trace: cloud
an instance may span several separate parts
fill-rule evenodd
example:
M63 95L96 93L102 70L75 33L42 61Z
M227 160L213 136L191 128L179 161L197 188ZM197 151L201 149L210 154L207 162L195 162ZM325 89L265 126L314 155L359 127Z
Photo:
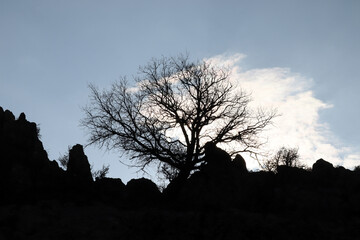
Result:
M267 138L268 142L265 147L266 151L273 152L283 146L290 147L298 147L301 159L305 163L310 167L317 159L322 158L336 165L343 165L344 167L351 168L360 164L360 153L355 153L353 149L344 147L333 134L326 122L321 122L319 117L320 111L333 108L333 106L322 101L315 97L314 93L311 89L314 80L305 77L300 74L291 72L289 68L270 68L245 70L241 69L242 63L246 56L242 54L236 54L234 55L220 55L204 60L209 61L215 65L228 67L231 73L230 80L236 88L250 92L253 100L251 104L253 107L276 108L280 116L274 120L274 125L263 133L263 137ZM257 168L259 167L256 161L248 158L247 160L249 168Z

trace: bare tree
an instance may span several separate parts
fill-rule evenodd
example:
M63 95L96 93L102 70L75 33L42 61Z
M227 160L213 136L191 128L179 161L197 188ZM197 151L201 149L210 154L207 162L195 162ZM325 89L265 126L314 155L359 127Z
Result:
M298 153L298 148L291 148L281 147L272 158L268 159L263 162L262 167L263 169L268 171L277 172L277 167L282 166L295 167L302 168L306 167L299 161L300 157Z
M222 68L218 68L205 61L195 62L190 62L187 56L179 56L175 58L152 59L145 67L140 68L140 75L134 79L137 83L135 87L129 87L125 78L113 84L111 89L101 91L91 84L91 104L84 108L85 116L81 124L86 127L90 134L90 144L96 143L109 149L120 149L129 153L138 166L143 168L151 163L159 163L159 170L170 178L185 179L203 162L204 146L206 142L211 141L216 144L224 144L234 142L238 143L238 149L230 152L231 155L241 152L248 152L255 155L259 153L258 149L263 144L257 136L271 121L275 115L274 111L265 112L261 110L251 111L248 106L250 100L249 95L244 92L235 91L229 80L229 72Z

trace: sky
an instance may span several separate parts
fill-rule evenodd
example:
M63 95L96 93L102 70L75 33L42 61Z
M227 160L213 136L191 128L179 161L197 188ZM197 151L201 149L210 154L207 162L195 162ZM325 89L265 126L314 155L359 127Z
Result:
M252 93L253 106L276 107L281 116L274 121L274 127L264 133L269 140L268 149L272 150L281 146L298 147L303 162L311 166L318 158L323 158L335 164L351 168L360 164L360 128L358 124L360 116L360 71L360 0L319 0L299 1L291 0L257 1L115 1L69 0L59 1L49 0L15 1L0 0L0 106L11 111L17 116L24 111L28 120L39 124L43 143L51 160L57 159L67 151L68 147L78 143L86 145L88 137L85 129L80 127L80 120L85 116L81 109L89 102L90 91L88 85L92 83L104 89L122 76L136 76L139 66L144 65L153 57L172 56L187 52L192 59L205 59L219 65L225 65L231 69L231 80L240 87ZM117 152L107 152L94 146L86 147L85 152L96 170L110 163L110 177L120 177L124 182L143 175L119 162L127 160ZM255 169L259 167L251 160L247 160L248 168ZM154 179L153 175L144 176Z

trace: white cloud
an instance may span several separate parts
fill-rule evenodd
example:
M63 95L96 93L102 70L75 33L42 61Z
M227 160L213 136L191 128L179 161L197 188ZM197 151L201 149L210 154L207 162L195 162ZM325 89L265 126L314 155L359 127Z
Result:
M251 104L255 107L260 106L266 108L276 108L280 116L275 119L273 126L264 132L264 137L268 137L268 143L265 148L269 151L275 151L283 146L292 147L298 147L303 162L310 166L318 159L322 158L336 165L343 165L344 167L351 168L360 164L360 153L354 153L351 148L346 148L340 144L329 128L327 124L319 121L319 112L324 109L332 108L333 106L322 101L316 98L311 90L312 83L312 79L306 78L299 74L291 72L289 68L273 68L242 70L241 66L241 62L246 56L242 54L237 54L230 56L219 55L205 60L219 66L227 66L231 72L231 80L236 87L251 93L253 101ZM247 159L249 168L257 168L258 165L255 160Z

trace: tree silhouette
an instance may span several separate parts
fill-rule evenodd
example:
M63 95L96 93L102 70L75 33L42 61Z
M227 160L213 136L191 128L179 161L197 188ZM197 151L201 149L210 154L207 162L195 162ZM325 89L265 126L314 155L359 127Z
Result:
M299 161L300 157L298 153L298 148L291 148L281 147L272 158L269 159L264 161L262 165L262 168L268 171L277 172L277 168L280 166L296 167L300 168L304 168L305 166Z
M211 141L216 144L238 143L237 148L231 151L231 155L241 152L248 152L254 155L258 154L259 147L263 144L257 136L271 121L275 115L274 111L266 112L260 109L256 111L251 111L248 106L250 101L249 95L242 91L235 91L229 79L229 73L226 69L217 67L205 61L191 62L187 56L180 55L174 58L153 59L145 66L140 68L139 76L135 78L136 87L129 87L126 78L112 84L111 89L100 91L94 85L90 85L91 92L89 105L84 108L85 116L81 123L90 133L90 144L97 144L108 149L120 149L130 153L131 159L136 160L136 166L143 168L151 163L157 163L160 171L168 178L186 179L203 161L205 143Z

